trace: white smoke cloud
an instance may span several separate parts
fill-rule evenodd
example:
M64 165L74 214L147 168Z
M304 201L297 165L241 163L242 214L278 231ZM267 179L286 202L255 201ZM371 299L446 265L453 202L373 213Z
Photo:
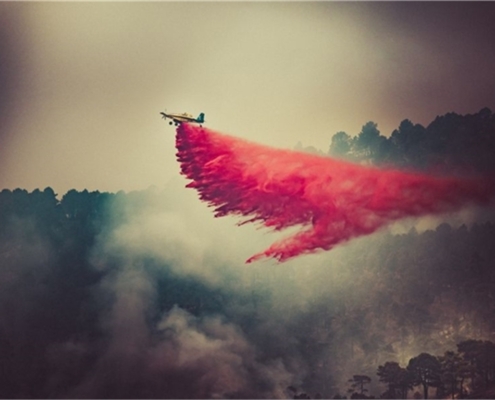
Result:
M292 381L293 377L286 369L281 360L259 361L259 350L248 340L239 327L218 315L197 317L176 306L164 314L158 323L151 325L147 317L156 292L150 277L139 266L131 265L124 268L99 287L104 296L111 295L113 301L102 321L102 327L106 334L106 348L87 377L68 396L90 398L110 394L114 397L138 397L169 398L208 398L247 397L280 398L285 397L284 390Z

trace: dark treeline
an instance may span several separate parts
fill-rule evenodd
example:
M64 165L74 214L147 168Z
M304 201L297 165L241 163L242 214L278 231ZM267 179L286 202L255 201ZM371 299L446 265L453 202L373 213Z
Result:
M446 351L442 356L435 356L428 353L422 353L410 359L406 367L401 367L396 361L388 361L378 367L376 374L379 381L386 385L386 390L378 397L384 399L407 399L409 392L416 388L413 397L427 399L432 397L430 393L434 391L434 398L444 398L448 396L452 398L492 398L487 396L493 388L495 380L495 345L492 341L472 340L466 340L457 344L457 351ZM368 385L373 381L369 375L354 375L348 380L349 388L347 392L350 399L376 399L374 395L369 393ZM296 399L311 399L309 395L303 392L299 393L295 387L288 387ZM347 399L346 395L335 394L334 399ZM321 398L321 394L317 393L313 398Z
M419 233L415 228L397 235L388 230L349 243L346 248L323 254L322 262L306 266L302 256L296 265L228 268L215 285L207 284L199 275L178 273L171 263L180 262L143 251L124 254L112 241L113 233L144 213L153 219L166 212L176 215L186 204L177 204L175 187L114 194L72 190L59 197L49 188L31 192L21 189L0 191L0 398L45 398L68 397L129 398L208 397L212 392L196 390L207 370L180 370L171 358L159 373L123 373L129 355L117 345L105 321L115 321L116 290L107 290L126 263L146 273L155 294L145 301L143 323L152 344L172 340L157 327L162 315L176 306L193 316L218 315L238 327L258 350L257 361L267 364L280 359L290 375L298 377L286 394L290 397L320 394L323 398L345 395L397 398L414 395L437 397L488 397L494 380L495 284L495 224L490 222L450 225L445 223ZM340 146L337 134L332 141L331 154L373 164L394 163L402 167L419 168L459 165L458 171L467 171L470 161L477 172L491 170L491 161L483 155L492 149L494 115L486 109L472 116L445 115L424 129L405 123L388 139L374 133L364 150L365 127L359 137L342 141L350 146ZM224 394L224 397L258 397L257 387L268 386L258 377L250 381L253 391ZM176 242L164 242L162 254L176 252ZM289 314L283 304L294 304L294 297L300 309ZM425 137L436 131L430 145ZM475 161L475 147L482 151ZM146 371L145 357L139 367ZM216 262L213 256L201 262ZM388 148L387 152L377 153L378 148ZM187 383L179 387L182 375ZM96 384L99 373L103 382Z
M487 107L475 114L461 115L450 113L438 117L426 127L414 123L407 119L401 122L398 128L393 131L389 137L382 136L376 123L370 121L363 126L361 132L356 136L351 136L344 132L338 132L332 138L328 155L356 162L362 162L378 165L392 165L400 168L417 169L432 169L439 172L450 172L470 173L479 172L487 173L495 171L495 162L492 152L495 147L495 115Z

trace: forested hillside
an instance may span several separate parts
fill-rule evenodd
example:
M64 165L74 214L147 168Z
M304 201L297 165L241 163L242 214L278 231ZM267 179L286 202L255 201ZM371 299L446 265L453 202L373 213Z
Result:
M71 190L58 196L52 189L0 191L0 397L88 397L153 398L178 397L256 397L317 395L329 398L337 394L396 398L416 393L434 396L481 394L495 381L493 342L495 338L495 225L482 211L472 212L470 222L440 223L432 229L386 230L319 255L303 257L283 265L264 264L247 267L224 254L242 249L248 242L214 243L220 232L201 237L201 227L187 201L175 202L185 189L180 185L119 194ZM372 122L355 138L339 132L333 138L329 154L359 162L465 174L486 173L494 169L495 115L485 108L475 115L461 116L454 114L439 117L426 128L404 121L389 139L381 136ZM435 372L427 383L417 374L422 362ZM399 377L407 371L412 374L405 382ZM186 241L196 234L197 241Z

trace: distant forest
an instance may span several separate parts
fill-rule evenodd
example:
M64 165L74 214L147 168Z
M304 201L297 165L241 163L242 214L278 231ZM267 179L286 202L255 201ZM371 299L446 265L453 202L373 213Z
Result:
M424 170L440 173L492 173L495 169L495 159L492 154L495 147L495 115L487 107L474 114L462 115L451 113L438 117L426 127L414 123L407 119L403 120L388 138L380 133L377 124L371 121L365 124L358 136L351 136L345 132L338 132L332 137L328 155L354 162L405 169ZM322 153L308 146L305 150Z
M225 285L215 288L193 277L176 275L169 262L143 253L132 259L152 277L158 293L145 318L151 332L162 314L176 305L194 316L221 315L238 325L249 339L257 345L266 360L282 360L292 374L298 373L293 359L302 359L307 370L302 380L288 387L287 396L295 398L324 397L373 398L437 397L486 398L494 395L495 374L495 224L485 220L466 225L452 226L444 222L434 229L420 232L413 228L406 233L380 232L365 240L358 240L339 260L345 267L344 278L353 286L330 291L325 289L325 281L335 279L325 263L306 272L293 267L271 267L269 280L259 281L247 268L225 277ZM0 198L0 398L37 398L68 397L99 359L109 340L101 322L106 309L101 308L101 294L95 295L95 288L104 284L125 260L117 252L99 259L94 249L116 229L126 224L131 216L166 208L173 193L155 188L127 193L106 193L71 190L59 198L51 188L29 192L23 189L1 190ZM495 172L495 114L485 108L476 114L463 116L452 113L437 118L426 127L404 120L388 139L380 134L375 123L367 122L358 136L352 137L342 131L334 135L328 152L330 156L373 165L456 174L487 174ZM143 375L121 393L118 379L96 395L100 397L187 397L199 396L191 382L190 392L158 391ZM313 284L315 297L295 319L288 321L274 311L270 315L274 297L279 300L298 292ZM284 334L263 328L266 316L284 326ZM84 343L84 352L76 348L61 350L60 343ZM416 349L416 353L404 353L404 348ZM244 290L236 290L241 281Z

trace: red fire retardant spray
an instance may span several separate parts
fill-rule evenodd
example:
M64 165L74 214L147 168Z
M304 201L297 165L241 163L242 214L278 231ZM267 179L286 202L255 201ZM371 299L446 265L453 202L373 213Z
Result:
M247 263L266 257L272 257L282 262L302 254L331 249L338 244L358 236L369 234L390 222L406 217L449 212L454 211L470 203L487 204L494 192L493 181L452 177L437 177L423 174L364 166L326 157L295 151L272 148L223 134L195 125L183 123L177 129L176 140L177 156L183 175L192 181L186 187L197 189L201 200L215 208L215 218L230 214L246 217L239 225L256 221L276 231L300 224L300 231L273 244L265 250L248 258Z

